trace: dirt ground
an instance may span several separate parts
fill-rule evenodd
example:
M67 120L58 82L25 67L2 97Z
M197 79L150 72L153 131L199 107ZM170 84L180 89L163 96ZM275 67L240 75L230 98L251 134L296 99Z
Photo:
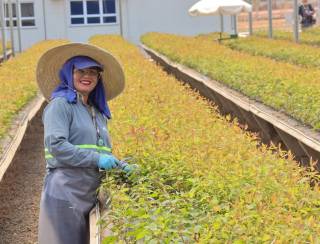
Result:
M34 118L26 132L25 136L19 149L12 163L0 183L0 244L8 244L23 243L32 244L37 243L37 237L38 219L40 198L43 182L45 171L43 140L43 127L41 121L42 109Z

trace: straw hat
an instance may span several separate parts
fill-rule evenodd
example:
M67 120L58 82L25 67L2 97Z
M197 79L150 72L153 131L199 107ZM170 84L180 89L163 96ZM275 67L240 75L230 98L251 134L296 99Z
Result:
M42 55L38 62L36 72L37 82L41 92L47 101L49 101L53 90L60 84L59 71L67 60L75 56L87 56L93 59L102 65L104 70L102 73L102 79L106 94L106 101L113 99L123 91L125 84L125 79L123 70L119 62L111 54L96 46L82 43L71 43L52 48Z

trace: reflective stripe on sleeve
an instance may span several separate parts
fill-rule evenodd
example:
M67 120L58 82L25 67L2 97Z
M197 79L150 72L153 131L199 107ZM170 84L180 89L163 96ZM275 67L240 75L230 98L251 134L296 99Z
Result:
M99 146L91 144L84 144L82 145L75 145L76 147L84 149L96 149L102 151L111 152L111 148L103 146Z
M111 152L112 151L111 148L103 146L99 146L92 144L83 144L81 145L74 145L77 147L83 149L95 149L99 151L107 152ZM49 159L54 158L49 152L49 151L46 147L45 150L45 159Z

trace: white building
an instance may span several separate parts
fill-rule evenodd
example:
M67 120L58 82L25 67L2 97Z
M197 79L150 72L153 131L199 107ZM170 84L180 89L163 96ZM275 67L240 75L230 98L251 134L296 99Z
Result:
M219 17L210 16L202 17L190 17L187 10L198 0L11 0L13 6L14 34L14 45L16 50L18 50L18 29L16 26L18 20L15 9L17 3L20 20L20 28L22 49L27 48L39 41L47 39L67 39L78 42L85 42L91 36L95 34L117 34L121 35L131 42L138 43L141 35L147 32L151 31L172 33L188 35L211 32L220 30L220 26ZM224 25L227 32L231 32L231 24L230 17L225 17ZM9 25L8 4L5 4L5 15L7 27ZM9 28L6 28L6 40L10 40L10 35Z

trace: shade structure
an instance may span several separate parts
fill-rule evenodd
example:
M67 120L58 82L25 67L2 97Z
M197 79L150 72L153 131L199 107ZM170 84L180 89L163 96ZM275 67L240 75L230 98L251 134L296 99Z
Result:
M235 15L240 13L241 12L252 12L252 5L242 0L201 0L193 5L189 10L189 14L192 16L214 15Z
M242 0L201 0L193 5L188 11L191 16L200 16L215 15L219 15L220 17L220 26L221 24L220 33L220 39L222 39L223 25L223 15L236 15L240 13L241 12L251 12L252 10L252 5ZM235 25L235 30L236 28L236 23Z

